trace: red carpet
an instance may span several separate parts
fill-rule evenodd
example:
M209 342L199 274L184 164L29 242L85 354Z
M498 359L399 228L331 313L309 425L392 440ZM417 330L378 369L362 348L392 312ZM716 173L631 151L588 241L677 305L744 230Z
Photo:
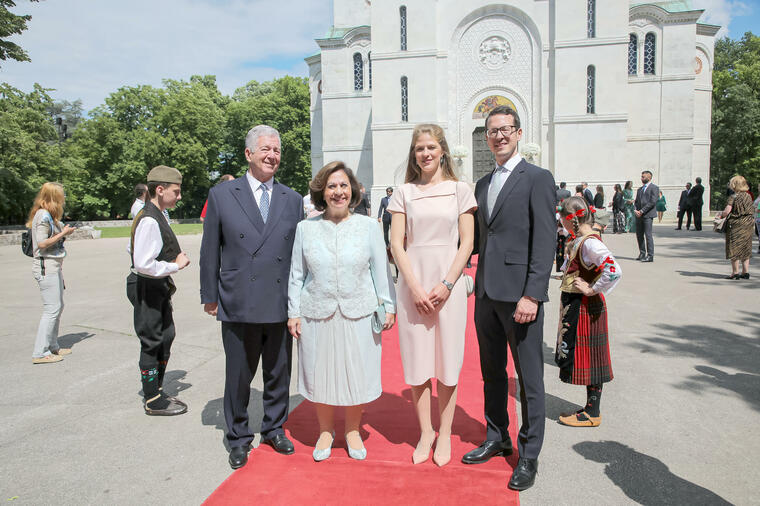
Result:
M348 457L341 431L343 426L342 409L336 409L336 437L331 458L316 464L310 456L319 433L313 404L306 400L291 413L285 427L296 448L296 454L289 456L278 455L270 446L262 445L252 451L247 465L233 473L206 501L206 505L253 504L281 505L302 504L387 504L403 502L440 505L484 502L484 504L519 504L519 494L507 488L507 482L517 459L517 452L506 460L497 457L485 464L465 465L460 462L462 456L482 442L485 436L482 383L479 362L477 341L473 321L474 297L469 297L464 365L460 377L457 406L452 433L452 461L441 469L430 460L415 467L411 462L411 455L417 443L419 431L411 399L411 391L404 381L399 351L397 326L383 334L382 372L384 392L379 399L367 405L363 416L362 434L368 453L367 461L355 461ZM516 443L517 421L515 410L515 379L510 379L509 396L510 437ZM438 427L437 402L433 399L434 427ZM508 369L510 378L514 378L514 367L510 358Z

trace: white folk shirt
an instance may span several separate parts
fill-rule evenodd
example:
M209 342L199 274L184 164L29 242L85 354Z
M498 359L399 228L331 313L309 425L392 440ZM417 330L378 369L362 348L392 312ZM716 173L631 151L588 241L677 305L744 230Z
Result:
M260 204L263 191L261 188L261 184L263 183L267 189L270 205L271 209L272 198L273 182L274 180L272 176L268 181L264 182L259 181L248 172L246 172L246 177L249 184L253 193L257 205L260 209Z
M159 225L154 218L145 216L141 219L135 231L135 251L133 256L134 264L134 271L143 276L155 278L162 278L178 272L179 268L176 263L156 260L163 246ZM128 243L127 251L130 253L130 244Z

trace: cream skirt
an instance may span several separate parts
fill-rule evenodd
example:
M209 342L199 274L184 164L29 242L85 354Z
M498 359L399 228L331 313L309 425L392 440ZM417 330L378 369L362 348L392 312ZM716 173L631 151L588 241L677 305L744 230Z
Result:
M325 319L316 319L302 318L301 337L297 340L299 365L298 390L301 395L313 402L336 406L352 406L367 403L379 397L382 393L381 378L381 336L372 332L371 315L357 319L345 318L338 308L333 315Z

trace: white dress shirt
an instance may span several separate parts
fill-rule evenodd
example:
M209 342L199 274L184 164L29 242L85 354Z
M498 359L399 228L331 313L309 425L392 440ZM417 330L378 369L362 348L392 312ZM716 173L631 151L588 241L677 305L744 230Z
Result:
M178 272L179 268L176 263L156 260L163 246L159 225L157 221L151 217L142 217L135 231L135 251L133 256L134 264L134 270L141 275L154 278L162 278ZM131 246L131 240L126 248L130 254Z
M135 199L131 207L130 214L131 218L134 219L139 211L144 207L145 203L143 200L139 199Z
M491 213L495 204L496 197L500 192L512 171L522 159L521 155L516 150L513 155L503 166L497 165L492 177L489 185L488 196L493 196L493 202L489 201L487 202L489 214Z
M266 187L271 208L272 198L273 183L274 179L272 178L265 182L259 181L248 172L246 172L246 177L249 184L253 192L254 197L257 205L260 207L261 198L263 191L261 187L262 182Z

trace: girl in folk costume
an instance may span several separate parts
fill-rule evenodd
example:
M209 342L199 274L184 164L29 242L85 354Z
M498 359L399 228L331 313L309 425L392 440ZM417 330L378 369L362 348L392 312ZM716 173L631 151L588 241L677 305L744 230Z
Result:
M587 205L585 198L571 197L563 201L560 213L562 223L572 239L568 245L565 261L562 270L560 318L555 356L555 361L560 369L560 378L563 382L587 386L587 402L585 407L575 413L559 416L559 422L565 425L580 427L595 427L601 424L600 403L603 383L611 381L613 377L610 359L605 296L619 283L622 272L620 267L597 233L592 229L594 208Z

